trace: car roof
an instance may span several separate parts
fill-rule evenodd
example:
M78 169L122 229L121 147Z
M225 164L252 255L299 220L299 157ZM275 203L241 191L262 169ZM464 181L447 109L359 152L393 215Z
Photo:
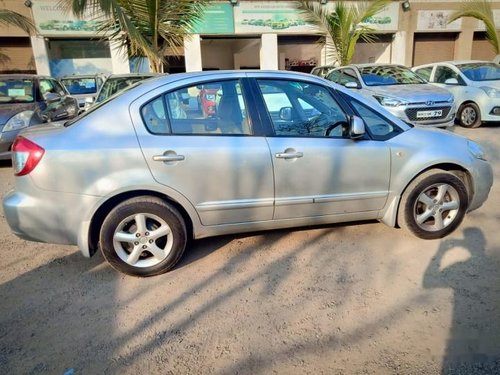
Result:
M430 66L432 66L440 64L459 65L463 64L478 63L492 63L492 61L478 60L449 60L447 61L442 61L431 63L423 64L413 67L416 68Z
M62 79L70 79L87 78L94 78L100 76L105 76L105 74L103 73L98 73L94 74L81 74L67 75L59 78Z
M108 79L111 78L122 78L141 77L153 77L165 75L168 75L168 73L155 73L148 72L144 73L134 73L116 74L112 74L107 77Z
M26 74L0 74L0 79L7 79L11 78L16 79L32 79L47 78L56 79L53 77L44 75Z
M381 63L361 63L359 64L351 64L343 66L342 66L339 68L352 67L360 68L373 67L402 67L407 68L406 66L401 64Z
M184 81L188 84L196 84L201 81L221 80L246 78L283 79L297 79L309 81L324 85L333 85L340 91L350 92L342 87L315 75L308 73L277 70L215 70L213 71L204 71L181 73L166 75L159 75L151 79L146 80L139 86L141 91L145 93L162 85L173 83L180 81Z

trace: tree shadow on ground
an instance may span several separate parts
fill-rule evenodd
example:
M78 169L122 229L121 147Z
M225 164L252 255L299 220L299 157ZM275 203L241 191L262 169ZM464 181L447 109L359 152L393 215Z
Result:
M500 374L500 340L498 336L500 332L500 276L497 272L498 266L495 259L491 259L486 253L486 239L481 229L473 227L465 228L463 239L446 239L441 242L437 252L426 269L423 280L423 288L449 288L453 290L454 296L453 314L450 331L442 366L442 374ZM459 249L467 251L470 256L467 259L443 266L443 259L450 253ZM497 288L497 293L488 292L487 296L497 296L493 299L486 298L486 292L491 288Z

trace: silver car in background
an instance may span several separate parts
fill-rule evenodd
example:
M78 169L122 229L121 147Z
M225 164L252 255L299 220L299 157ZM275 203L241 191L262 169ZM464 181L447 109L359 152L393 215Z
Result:
M407 122L418 125L444 127L453 126L456 110L453 96L449 91L430 84L405 66L386 64L353 64L331 70L325 78L334 82L355 90L366 97L375 100L396 116Z
M479 145L465 138L437 129L424 129L408 125L373 102L347 89L310 74L270 71L215 71L169 75L143 81L89 110L75 120L31 129L18 137L13 147L15 186L3 199L4 214L14 234L27 240L76 245L87 258L99 249L112 266L129 275L149 276L166 272L178 262L190 240L211 236L298 226L365 220L379 220L390 226L402 226L420 238L433 239L448 235L460 224L466 212L479 208L487 198L492 184L492 169ZM193 106L206 84L216 91L215 114L207 117L199 106Z

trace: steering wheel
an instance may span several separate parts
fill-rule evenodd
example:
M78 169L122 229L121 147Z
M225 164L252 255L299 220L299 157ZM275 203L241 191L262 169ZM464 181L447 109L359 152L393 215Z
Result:
M348 131L348 127L349 125L347 121L343 120L336 122L328 127L325 131L325 136L328 137L333 130L339 126L341 126L343 127L342 132L342 136L346 136Z

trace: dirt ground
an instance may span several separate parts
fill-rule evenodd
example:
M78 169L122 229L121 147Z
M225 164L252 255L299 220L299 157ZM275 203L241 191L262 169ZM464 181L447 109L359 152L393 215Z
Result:
M166 275L145 279L123 276L107 265L100 254L89 260L81 256L76 247L25 242L11 235L0 208L0 374L338 374L500 374L500 155L500 125L470 130L458 128L454 131L474 139L485 146L495 169L495 183L485 206L467 216L457 231L444 240L424 241L376 222L339 225L213 238L195 242L178 267ZM13 185L12 169L4 164L0 169L0 197Z

